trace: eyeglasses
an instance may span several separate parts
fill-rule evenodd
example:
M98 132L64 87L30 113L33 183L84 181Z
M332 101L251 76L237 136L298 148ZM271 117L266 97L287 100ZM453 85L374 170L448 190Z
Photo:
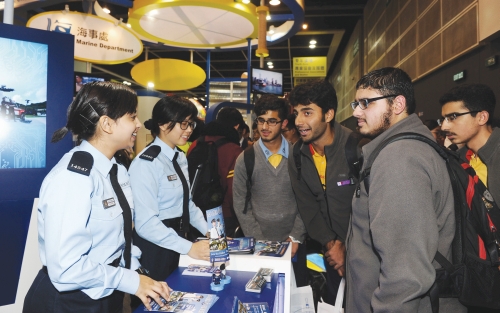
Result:
M388 96L384 96L373 98L365 99L361 99L358 101L354 101L350 103L351 106L354 111L358 105L363 110L364 110L368 107L369 103L382 99L391 97L395 97L399 95L386 95Z
M451 122L455 120L459 117L468 114L473 114L481 112L482 111L467 111L469 112L457 113L452 113L448 114L441 118L437 120L439 126L443 126L442 125L445 121L447 122Z
M260 117L256 119L258 124L261 125L265 124L266 123L270 126L276 126L277 124L282 122L282 120L277 120L272 118L268 120L263 119L265 118L260 118Z
M180 125L181 130L185 130L189 127L188 126L193 130L195 129L197 124L196 123L195 121L191 122L187 121L178 121L177 123L181 124Z

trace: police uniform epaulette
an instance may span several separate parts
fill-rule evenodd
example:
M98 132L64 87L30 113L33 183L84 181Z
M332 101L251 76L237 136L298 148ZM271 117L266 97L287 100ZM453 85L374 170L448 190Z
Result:
M73 154L73 155L68 165L67 169L70 171L87 176L89 176L94 162L93 157L89 152L83 151L78 151Z
M156 145L151 145L147 150L143 152L139 158L142 159L149 161L153 161L159 154L161 151L161 147Z

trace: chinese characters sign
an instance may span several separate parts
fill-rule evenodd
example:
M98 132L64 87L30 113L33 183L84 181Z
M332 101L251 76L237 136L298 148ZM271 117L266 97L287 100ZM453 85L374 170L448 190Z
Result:
M327 57L294 57L293 60L293 77L325 77L327 73Z
M139 38L126 28L123 24L117 25L111 21L97 16L75 12L53 11L36 15L28 21L27 26L33 28L56 32L64 33L73 35L75 40L75 59L82 61L103 64L117 64L127 62L132 60L142 53L143 46Z

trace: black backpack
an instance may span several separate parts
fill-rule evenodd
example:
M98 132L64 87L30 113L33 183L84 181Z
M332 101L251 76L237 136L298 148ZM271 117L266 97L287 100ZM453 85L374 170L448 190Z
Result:
M422 135L408 132L399 134L386 139L374 150L367 161L365 169L361 173L359 183L363 182L367 193L369 193L369 179L371 166L381 150L390 143L405 139L419 140L432 146L445 161L453 189L455 208L456 228L455 235L452 245L452 264L438 251L433 259L443 267L436 270L436 281L429 291L433 313L437 313L439 309L439 298L457 298L465 306L483 307L493 309L500 309L500 280L498 244L500 237L497 233L496 225L500 225L500 211L489 192L484 185L477 177L473 169L466 162L462 162L456 152L445 149L432 140ZM359 186L355 196L359 196Z
M188 163L189 178L191 183L191 192L193 201L203 212L221 205L223 202L226 190L222 187L218 170L218 153L217 148L229 142L226 138L221 138L215 141L205 141L205 137L200 137L197 141L195 146L190 152L187 157Z

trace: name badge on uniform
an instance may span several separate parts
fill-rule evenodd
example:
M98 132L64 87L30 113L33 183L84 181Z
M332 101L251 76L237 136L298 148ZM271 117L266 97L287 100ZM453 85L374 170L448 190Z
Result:
M108 198L110 199L106 199L102 201L103 205L105 209L112 207L116 205L115 199L113 198Z
M350 179L337 182L337 185L340 186L350 185L354 185L354 181L351 177Z
M177 176L178 175L175 174L167 176L168 180L169 181L173 181L177 180Z

